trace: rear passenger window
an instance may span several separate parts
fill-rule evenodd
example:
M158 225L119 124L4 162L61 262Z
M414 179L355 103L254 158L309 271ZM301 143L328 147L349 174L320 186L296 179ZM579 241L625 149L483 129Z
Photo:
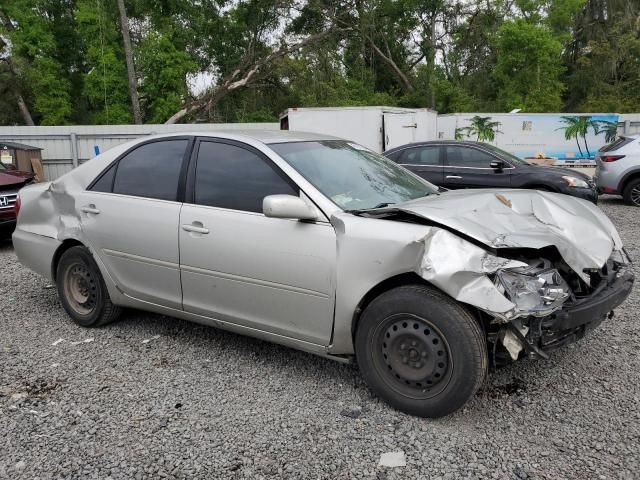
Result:
M94 183L90 190L98 192L108 192L108 193L112 191L113 181L115 173L116 165L114 164Z
M418 147L414 148L410 148L403 151L398 161L400 164L432 166L440 166L439 154L440 148L438 147Z
M251 151L237 146L221 143L202 141L199 146L196 169L195 188L195 204L238 210L262 213L262 202L265 197L274 194L300 195L266 160Z
M119 160L115 174L113 193L173 201L177 200L177 194L184 154L188 143L187 139L161 141L145 144L137 148Z

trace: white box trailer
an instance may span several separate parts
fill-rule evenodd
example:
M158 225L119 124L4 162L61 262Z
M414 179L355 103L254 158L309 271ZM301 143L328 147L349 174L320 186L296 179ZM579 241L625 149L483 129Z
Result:
M368 148L376 152L381 153L391 148L413 142L432 140L436 139L437 121L437 112L429 109L415 109L375 106L377 107L345 107L289 108L281 115L280 126L281 130L301 131L331 135L352 141Z

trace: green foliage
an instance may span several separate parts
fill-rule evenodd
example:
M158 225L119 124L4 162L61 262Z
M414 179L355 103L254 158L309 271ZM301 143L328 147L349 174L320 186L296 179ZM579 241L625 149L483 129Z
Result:
M496 63L493 70L493 77L496 82L499 109L508 110L520 108L528 112L551 112L560 110L562 105L561 96L564 88L560 78L562 72L561 59L562 45L553 36L550 30L544 26L532 25L522 18L514 21L505 22L499 29L493 41L496 52Z
M41 116L40 121L40 125L64 125L69 124L72 113L70 98L70 86L69 82L65 77L65 72L60 64L49 58L37 58L29 70L27 74L35 99L34 106Z
M183 100L188 94L187 84L185 80L188 74L197 71L197 64L186 52L177 50L169 35L155 32L150 34L141 42L137 57L138 71L143 80L140 91L146 112L146 120L151 123L162 123L180 108Z
M195 97L186 79L204 78L197 91L215 92L227 76L239 69L245 72L280 46L334 28L321 40L262 65L247 85L211 99L186 121L274 121L288 107L381 105L432 108L442 113L509 111L517 107L524 112L640 112L640 2L619 0L490 0L463 2L440 0L359 0L354 3L336 0L125 0L137 76L136 82L144 122L163 123ZM20 123L16 91L24 99L36 124L132 123L132 110L123 43L116 0L9 0L0 5L0 119L0 124ZM583 127L566 120L569 133L586 155L590 153ZM488 140L497 130L479 122L464 130L470 137ZM585 127L611 138L613 127L593 121Z

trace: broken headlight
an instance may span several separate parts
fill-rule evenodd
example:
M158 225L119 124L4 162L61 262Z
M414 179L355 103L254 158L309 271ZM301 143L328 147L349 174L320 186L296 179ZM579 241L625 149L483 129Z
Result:
M571 293L569 286L556 269L552 267L548 260L538 260L528 266L497 271L495 282L496 286L511 302L515 304L518 311L535 316L546 316L561 307Z

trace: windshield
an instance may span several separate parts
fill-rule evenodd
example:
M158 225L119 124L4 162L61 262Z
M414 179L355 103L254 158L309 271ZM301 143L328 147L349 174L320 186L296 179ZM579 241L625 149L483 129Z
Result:
M276 152L321 192L344 210L354 210L375 208L411 200L438 192L436 187L382 156L369 151L355 144L344 141L329 141L297 142L269 145Z
M487 143L482 143L483 147L513 164L518 165L530 165L530 163L506 151Z
M0 164L0 171L3 170L7 170L7 168L5 166L1 161Z

